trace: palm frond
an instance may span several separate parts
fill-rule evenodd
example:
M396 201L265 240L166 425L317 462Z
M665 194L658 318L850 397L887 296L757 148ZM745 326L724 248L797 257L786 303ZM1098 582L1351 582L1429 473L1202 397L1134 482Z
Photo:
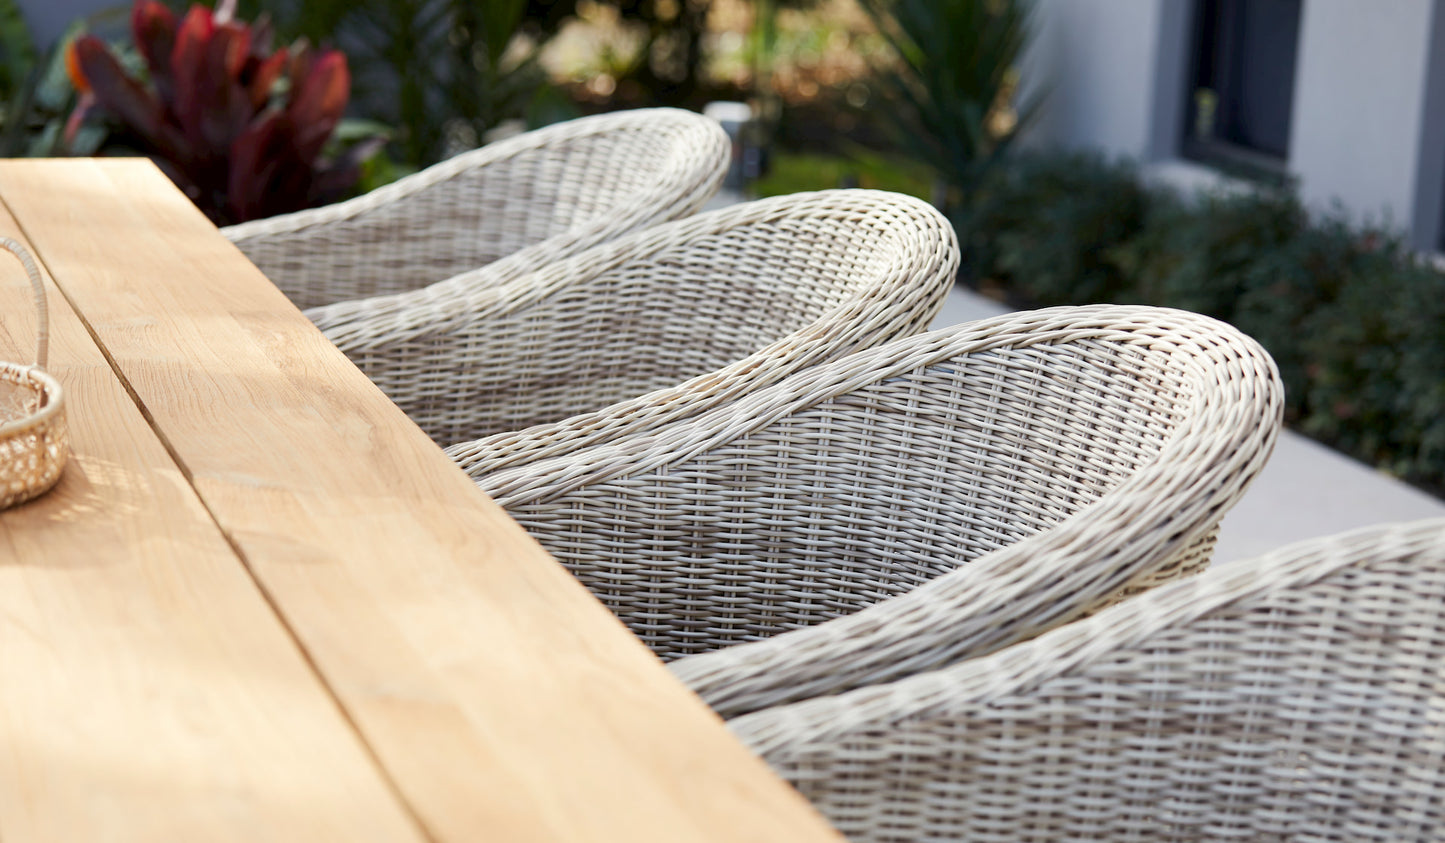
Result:
M859 0L892 52L890 63L874 67L875 77L888 95L885 100L903 148L933 168L956 192L972 191L983 171L989 168L1038 109L1038 95L1013 105L1016 118L1009 129L998 131L992 127L995 109L1008 106L1017 64L1029 38L1032 12L1027 0Z

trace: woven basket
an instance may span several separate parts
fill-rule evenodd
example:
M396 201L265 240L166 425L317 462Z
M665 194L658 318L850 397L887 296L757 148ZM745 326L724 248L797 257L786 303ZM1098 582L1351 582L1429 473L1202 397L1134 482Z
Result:
M0 361L0 510L34 498L51 488L58 481L68 454L68 438L65 422L62 390L59 382L41 369L46 364L48 337L48 314L44 287L35 263L23 246L8 238L0 238L0 247L16 256L24 266L33 290L38 313L37 350L34 364L28 365Z

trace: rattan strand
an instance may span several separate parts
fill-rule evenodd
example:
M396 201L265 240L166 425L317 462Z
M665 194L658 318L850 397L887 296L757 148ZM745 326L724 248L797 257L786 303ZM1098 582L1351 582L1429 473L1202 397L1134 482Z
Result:
M854 842L948 840L1007 843L1059 841L1439 841L1445 835L1445 519L1374 528L1292 546L1261 558L1218 565L1197 577L1161 588L988 658L840 695L757 712L729 724Z
M1207 562L1217 523L1268 458L1281 420L1282 388L1272 360L1258 344L1226 325L1195 314L1154 308L1100 306L1019 313L907 338L793 375L782 383L690 421L480 478L480 484L664 658L675 659L673 670L725 716L884 680L982 655L1093 611L1133 591L1197 570Z
M423 429L440 444L467 442L452 453L470 472L490 472L682 417L770 383L802 367L921 330L943 304L959 260L956 240L946 220L925 202L898 194L857 190L800 194L745 203L639 231L506 283L479 287L463 276L410 293L334 305L316 320L324 332Z
M0 236L0 249L14 256L23 266L34 297L37 323L35 359L30 365L0 361L0 510L32 499L50 489L59 479L69 455L68 434L64 410L64 394L58 381L42 369L46 365L49 329L48 310L43 280L29 252L18 241Z
M726 171L731 149L727 136L714 120L678 109L642 109L577 119L531 132L460 155L350 201L225 228L223 232L302 309L415 289L485 266L471 281L481 285L500 283L634 229L691 214L716 192Z

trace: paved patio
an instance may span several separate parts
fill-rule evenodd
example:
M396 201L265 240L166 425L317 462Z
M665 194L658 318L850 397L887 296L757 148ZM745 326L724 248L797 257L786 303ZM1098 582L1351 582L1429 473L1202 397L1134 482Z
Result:
M1288 430L1284 432L1267 467L1223 522L1215 559L1221 561L1257 555L1295 541L1335 533L1372 524L1445 516L1445 502ZM939 316L932 323L935 328L1006 313L1007 307L956 286Z

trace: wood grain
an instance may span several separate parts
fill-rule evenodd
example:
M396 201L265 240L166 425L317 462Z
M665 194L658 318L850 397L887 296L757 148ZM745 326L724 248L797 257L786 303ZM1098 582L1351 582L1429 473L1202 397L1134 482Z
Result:
M728 734L716 716L674 679L636 639L459 471L146 161L0 162L0 191L191 477L198 492L246 560L427 829L438 840L739 841L840 839L807 804Z
M55 490L31 503L0 513L0 747L0 834L6 841L161 840L421 840L422 835L354 732L80 322L52 285L50 371L62 380L74 454ZM29 360L34 350L35 312L20 263L0 255L0 359ZM0 234L21 239L14 220L0 209Z

